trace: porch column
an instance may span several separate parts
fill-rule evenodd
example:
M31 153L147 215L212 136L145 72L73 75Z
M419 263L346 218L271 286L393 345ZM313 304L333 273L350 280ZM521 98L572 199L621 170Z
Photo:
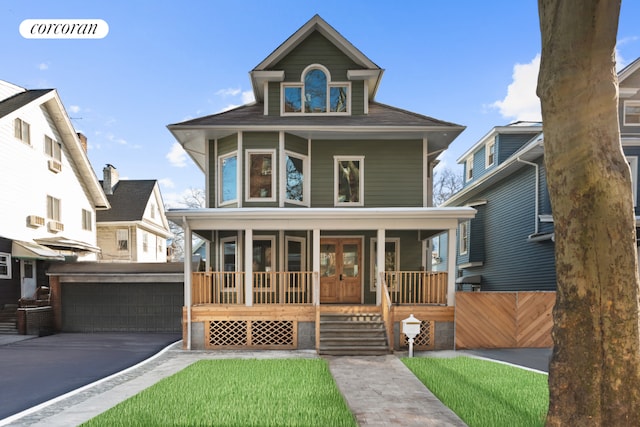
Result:
M185 217L183 217L184 237L184 303L187 309L187 326L186 349L191 350L191 314L192 299L191 295L192 283L192 234L190 226Z
M319 282L320 262L320 229L313 229L312 253L313 259L312 263L313 279L313 305L319 305L320 301L320 286Z
M376 305L380 307L382 300L382 290L381 281L380 277L384 274L385 270L385 250L386 246L385 242L386 238L386 229L377 229L377 244L376 257L377 273L378 277L375 278L376 282L379 286L376 286Z
M447 265L448 279L447 306L455 306L456 274L456 234L457 230L454 228L448 230L447 249Z
M253 306L253 229L247 229L243 231L245 235L244 246L244 261L245 283L245 306Z

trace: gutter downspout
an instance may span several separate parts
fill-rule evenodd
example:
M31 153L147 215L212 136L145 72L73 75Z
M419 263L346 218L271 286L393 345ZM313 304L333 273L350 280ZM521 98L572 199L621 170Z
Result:
M534 235L537 235L539 232L539 223L538 219L539 215L539 165L535 163L523 160L519 156L516 160L521 163L529 165L535 167L535 205L534 210L535 214L534 231Z
M191 273L192 259L191 255L192 251L191 232L191 228L185 216L183 216L184 244L184 297L187 308L187 326L186 349L191 351L192 337L191 329L192 317L191 309L192 305L191 286Z

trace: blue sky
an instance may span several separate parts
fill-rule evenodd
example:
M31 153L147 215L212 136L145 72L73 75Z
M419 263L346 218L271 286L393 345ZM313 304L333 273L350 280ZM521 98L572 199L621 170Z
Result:
M375 100L468 127L441 157L442 166L457 168L456 159L493 127L519 120L540 120L535 88L540 47L537 0L454 1L336 1L332 0L248 1L72 1L0 0L0 42L5 56L0 65L0 79L29 89L56 88L76 129L89 137L89 157L100 180L105 163L114 164L122 177L130 179L159 179L165 204L177 207L186 189L204 187L204 177L165 127L169 124L214 113L253 100L248 73L316 12L385 71ZM107 38L96 40L57 40L23 39L18 30L23 19L102 19L110 25ZM617 49L619 65L623 66L640 57L640 1L628 0L622 2Z

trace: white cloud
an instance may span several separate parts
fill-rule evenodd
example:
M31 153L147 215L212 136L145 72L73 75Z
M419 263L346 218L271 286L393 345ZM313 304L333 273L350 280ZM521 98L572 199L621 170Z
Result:
M49 64L47 63L41 63L37 66L39 70L44 71L48 69L49 68Z
M241 97L243 105L244 104L246 104L254 102L255 100L254 94L252 90L248 90L250 91L243 91Z
M185 167L186 165L187 153L178 142L174 142L171 147L169 153L167 153L166 158L168 159L172 166L177 167Z
M503 117L520 121L541 121L541 116L540 101L536 94L537 81L540 64L540 53L528 64L515 64L513 72L513 80L507 89L507 94L503 100L495 101L490 107L498 109Z
M112 133L108 133L107 135L106 133L106 137L109 141L114 142L121 145L127 145L127 141L125 139L117 137L113 134Z
M69 111L75 114L79 112L80 112L80 107L76 105L70 105L69 107Z
M228 96L236 96L240 94L241 90L240 88L234 89L236 88L227 88L223 89L220 89L214 94L225 97Z
M163 179L159 179L159 182L163 187L168 188L175 188L175 184L172 179L168 178L161 178Z
M241 105L235 104L229 104L225 107L224 107L215 113L219 113L231 110L240 106Z

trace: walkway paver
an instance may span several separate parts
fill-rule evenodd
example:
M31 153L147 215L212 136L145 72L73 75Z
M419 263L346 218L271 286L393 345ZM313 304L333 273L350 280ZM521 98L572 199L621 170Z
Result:
M355 416L360 426L380 427L394 426L421 427L430 426L467 426L464 422L452 411L439 401L395 355L384 356L342 357L328 357L330 370L338 386Z
M327 357L330 369L338 386L360 426L410 426L466 426L463 422L425 387L395 355L360 357ZM13 417L0 421L0 426L68 427L81 424L161 380L200 360L236 358L317 358L316 351L183 351L180 342L169 347L151 359L124 371Z

